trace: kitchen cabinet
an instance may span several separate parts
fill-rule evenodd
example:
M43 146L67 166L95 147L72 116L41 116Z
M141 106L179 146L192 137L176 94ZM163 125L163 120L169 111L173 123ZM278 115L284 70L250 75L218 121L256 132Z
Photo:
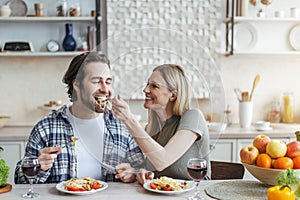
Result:
M221 139L217 140L210 140L210 151L211 149L210 155L210 159L212 160L230 162L235 162L236 160L236 140L234 139Z
M10 183L14 183L14 172L16 164L19 160L21 160L24 155L25 151L25 141L1 141L0 144L0 146L5 150L0 152L0 156L5 160L6 164L6 165L10 167L8 182Z
M94 26L96 29L96 37L97 51L102 51L106 54L106 47L101 42L106 39L107 35L106 24L106 0L85 1L81 0L82 10L82 15L77 17L69 16L64 17L56 16L56 7L55 3L50 4L45 1L38 1L47 4L48 8L50 14L40 17L34 16L30 16L32 13L29 8L37 1L30 0L26 1L28 9L27 16L20 16L0 17L0 24L1 28L0 37L0 47L4 46L5 42L30 42L33 48L33 52L0 52L0 57L12 57L19 56L23 57L32 56L38 57L45 56L73 56L81 53L81 51L64 51L62 47L62 43L66 33L65 26L66 23L73 23L73 35L78 45L82 41L87 41L87 32L88 26ZM59 42L60 46L60 50L57 52L49 52L47 49L47 44L51 39ZM96 16L91 16L91 11L95 9Z

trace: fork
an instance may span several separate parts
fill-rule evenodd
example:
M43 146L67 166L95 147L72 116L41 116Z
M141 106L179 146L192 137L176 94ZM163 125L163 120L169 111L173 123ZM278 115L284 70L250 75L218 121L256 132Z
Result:
M65 143L59 147L61 147L61 149L66 148L69 144L74 143L74 142L79 140L79 138L75 138L74 136L74 139L69 141L70 142ZM54 151L56 152L50 152L53 154L57 153L59 151Z

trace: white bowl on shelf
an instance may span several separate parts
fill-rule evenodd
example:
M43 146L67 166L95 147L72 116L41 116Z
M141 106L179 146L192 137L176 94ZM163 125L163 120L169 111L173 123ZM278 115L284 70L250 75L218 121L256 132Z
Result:
M213 132L224 131L226 129L227 125L226 123L220 122L210 122L208 125L209 132L210 131L215 131Z
M258 121L256 122L255 122L254 126L256 130L262 131L265 130L270 130L271 129L270 124L270 122L266 121Z

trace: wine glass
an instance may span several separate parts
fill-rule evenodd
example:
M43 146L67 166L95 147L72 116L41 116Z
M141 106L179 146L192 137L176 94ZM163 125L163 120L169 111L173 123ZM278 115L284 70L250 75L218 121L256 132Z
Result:
M24 157L21 163L21 167L22 171L29 180L30 186L30 188L27 193L23 194L22 197L25 198L36 198L40 196L39 193L34 192L33 189L33 182L35 178L40 171L41 166L37 157L35 156L27 156L25 157Z
M204 200L205 198L201 196L199 191L198 188L199 185L201 180L204 178L207 172L207 163L205 159L195 158L190 158L187 164L187 168L188 174L193 180L196 186L195 187L195 192L194 196L189 197L188 200Z

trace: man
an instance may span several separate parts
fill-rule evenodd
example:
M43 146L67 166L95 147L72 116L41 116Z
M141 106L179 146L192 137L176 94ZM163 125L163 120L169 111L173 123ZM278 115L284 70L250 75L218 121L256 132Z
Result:
M112 95L112 79L110 69L109 61L105 56L95 52L87 52L75 57L71 62L68 69L63 78L63 82L67 85L67 93L73 105L65 105L56 111L54 111L36 124L31 133L26 148L25 156L30 155L38 156L39 161L41 165L41 171L35 180L35 183L56 183L68 180L73 177L82 177L89 176L95 179L100 179L106 181L114 181L115 177L125 182L133 182L135 178L133 166L137 168L143 163L143 154L130 135L124 124L112 115L106 100L110 99ZM27 179L22 172L19 160L15 170L15 183L28 183ZM115 172L103 168L103 162L123 171L115 176ZM68 144L65 149L64 144Z

